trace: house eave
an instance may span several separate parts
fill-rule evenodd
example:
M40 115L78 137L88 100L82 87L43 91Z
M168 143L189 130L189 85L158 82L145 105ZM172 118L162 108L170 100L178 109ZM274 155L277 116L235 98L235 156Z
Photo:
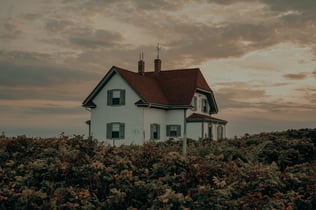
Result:
M201 118L189 119L187 117L186 122L190 123L191 122L208 122L220 124L225 125L227 124L227 121L221 120L217 120L213 119L215 120Z
M196 116L192 117L192 115L187 118L186 117L186 122L208 122L215 123L219 124L226 125L228 122L224 120L216 118L210 116L197 114L198 115L200 116ZM194 113L193 115L195 115Z
M92 109L96 108L96 104L92 101L88 101L88 103L84 104L83 102L82 107L83 107L87 108Z
M112 66L108 73L107 73L97 85L88 96L83 102L82 105L83 107L94 108L96 107L92 107L88 104L93 103L93 101L92 101L95 97L102 89L105 85L112 77L116 72L115 70L115 66Z
M187 109L188 109L192 106L188 105L167 105L155 103L146 102L142 101L139 101L135 103L136 106L141 107L145 107L161 109L168 110Z

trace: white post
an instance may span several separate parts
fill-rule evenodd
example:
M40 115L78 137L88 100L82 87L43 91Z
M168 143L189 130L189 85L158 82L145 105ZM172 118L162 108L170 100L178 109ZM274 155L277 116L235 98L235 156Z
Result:
M187 139L186 128L187 130L186 123L186 111L184 108L184 124L183 139L183 156L185 156L186 158L187 152Z

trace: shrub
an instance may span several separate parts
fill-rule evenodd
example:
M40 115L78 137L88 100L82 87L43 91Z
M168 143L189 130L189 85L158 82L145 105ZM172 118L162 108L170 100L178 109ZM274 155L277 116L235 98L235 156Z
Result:
M218 141L201 140L197 141L192 140L188 141L188 157L181 156L182 141L171 141L146 144L142 146L130 146L110 147L91 139L85 140L80 135L70 138L63 136L56 139L34 139L23 136L12 138L5 137L0 139L0 209L117 209L223 209L227 208L246 209L264 208L271 209L315 209L316 198L315 191L315 182L312 178L315 174L315 145L312 139L316 129L304 129L281 132L265 133L257 135L248 135L241 139Z

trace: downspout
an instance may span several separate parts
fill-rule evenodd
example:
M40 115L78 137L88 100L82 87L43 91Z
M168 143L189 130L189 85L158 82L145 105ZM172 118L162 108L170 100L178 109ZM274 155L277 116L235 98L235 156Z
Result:
M201 123L202 123L202 127L201 125L202 129L202 133L201 138L203 141L204 137L204 118Z
M184 124L183 139L183 156L186 157L187 153L187 132L186 134L187 130L186 115L186 109L184 109Z
M90 112L90 120L86 121L86 124L88 124L88 136L89 138L92 137L91 134L91 108L85 107L85 111L86 110Z
M90 139L91 135L91 120L88 120L85 122L88 126L88 136Z
M146 136L145 131L146 133L145 128L145 108L144 106L142 114L143 116L142 115L143 121L143 127L142 125L143 129L141 130L143 130L142 134L143 138L143 145L145 142L145 134Z
M91 135L91 119L90 122L88 126L89 127L88 131L89 133L88 134L90 139Z

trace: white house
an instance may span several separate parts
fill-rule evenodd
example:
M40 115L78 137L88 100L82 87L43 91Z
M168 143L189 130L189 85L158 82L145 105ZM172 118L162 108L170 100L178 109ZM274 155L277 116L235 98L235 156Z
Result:
M138 62L138 73L113 66L104 77L84 101L83 106L90 112L89 129L89 133L92 137L110 144L118 145L125 144L142 144L149 141L162 141L171 138L181 138L186 135L189 138L195 139L206 138L216 140L226 138L226 127L227 121L215 118L211 115L218 113L218 109L213 92L208 85L199 68L168 70L161 70L161 59L155 59L154 64L154 71L150 72L145 72L145 65L142 59Z

